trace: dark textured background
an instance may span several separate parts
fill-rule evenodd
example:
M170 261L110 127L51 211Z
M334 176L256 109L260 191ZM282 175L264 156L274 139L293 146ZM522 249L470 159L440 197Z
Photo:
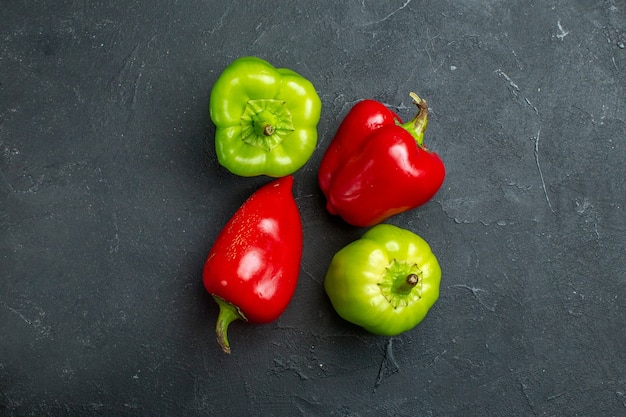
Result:
M551 416L555 415L622 416L626 414L626 49L626 1L593 1L324 1L31 1L2 0L0 12L0 415L276 416ZM210 89L219 74L235 57L251 54L300 72L314 83L323 101L319 146L309 163L297 173L294 191L303 217L305 245L299 285L292 303L278 321L261 327L235 323L230 331L233 354L221 353L212 332L218 309L202 288L200 277L206 254L225 222L245 199L268 178L236 178L217 164L212 142L214 131L207 112ZM388 221L426 237L441 261L443 276L440 299L419 327L394 339L372 336L337 318L323 291L322 281L332 254L364 232L327 215L315 178L319 162L343 116L358 99L375 97L408 118L415 112L408 95L413 89L429 101L432 116L425 142L445 160L448 174L443 188L429 204Z

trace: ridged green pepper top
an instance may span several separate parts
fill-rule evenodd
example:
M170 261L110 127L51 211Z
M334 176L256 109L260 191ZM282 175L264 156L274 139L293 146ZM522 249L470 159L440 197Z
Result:
M224 70L213 87L210 98L210 116L216 126L215 141L216 153L220 164L236 175L248 177L262 175L281 177L291 174L303 166L310 158L317 145L317 127L321 112L321 101L312 83L292 70L274 67L266 61L256 57L243 57L237 59Z
M411 231L388 224L378 224L365 233L362 238L351 243L336 253L332 260L325 278L324 286L334 308L341 317L366 329L371 333L388 336L394 336L411 329L423 320L429 310L438 298L441 275L440 265L426 241Z

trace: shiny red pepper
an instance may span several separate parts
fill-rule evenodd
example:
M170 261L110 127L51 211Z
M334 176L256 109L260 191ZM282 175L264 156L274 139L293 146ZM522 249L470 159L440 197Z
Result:
M442 185L445 175L444 164L437 154L428 150L423 143L423 138L428 122L428 108L426 101L411 93L419 112L410 122L403 123L400 117L381 103L373 100L365 100L356 104L346 116L322 159L318 174L319 185L327 200L327 208L330 213L339 215L347 222L355 226L366 227L377 224L394 215L420 206L432 198Z
M203 270L203 283L205 288L213 297L220 307L216 330L218 342L226 353L230 353L230 346L227 335L227 330L230 323L238 319L255 323L268 323L278 318L287 307L294 293L299 275L302 252L302 227L300 214L292 193L293 177L289 175L269 183L258 190L239 208L220 233L209 253Z

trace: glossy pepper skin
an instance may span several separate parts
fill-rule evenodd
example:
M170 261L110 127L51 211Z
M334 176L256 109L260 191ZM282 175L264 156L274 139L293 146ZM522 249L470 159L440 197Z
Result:
M370 229L358 240L351 243L336 253L332 260L325 278L324 286L335 310L343 319L358 325L375 334L389 336L394 336L411 329L421 322L438 297L441 274L441 269L427 242L411 231L387 224L380 224Z
M317 126L321 111L321 101L312 83L292 70L283 68L276 68L266 61L256 57L240 57L230 64L218 78L211 92L210 101L210 117L216 126L215 143L218 162L234 174L247 177L262 175L277 177L289 175L303 166L309 159L317 144Z
M338 215L354 226L367 227L377 224L394 215L420 206L432 198L442 185L445 175L444 164L437 154L428 150L422 141L428 122L428 105L413 92L411 95L418 107L418 113L409 123L403 123L399 116L377 101L365 100L356 104L345 117L321 162L318 174L319 185L327 200L327 210L332 214Z
M227 334L228 327L231 322L238 319L255 323L268 323L278 318L289 304L297 285L302 254L302 227L300 214L292 194L293 176L289 175L274 181L262 187L249 197L228 222L218 236L208 255L203 272L203 283L205 288L213 297L219 306L220 310L216 327L217 340L224 352L230 353L230 346Z

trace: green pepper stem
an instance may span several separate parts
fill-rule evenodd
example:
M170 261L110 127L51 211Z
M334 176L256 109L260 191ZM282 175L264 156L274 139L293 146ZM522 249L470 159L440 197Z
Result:
M225 353L230 354L231 350L227 334L228 327L234 320L246 320L245 316L239 310L236 306L228 302L217 296L213 296L220 309L216 326L217 342Z
M428 106L425 100L421 98L415 93L411 91L410 96L418 108L418 112L414 118L408 122L399 125L407 130L414 138L419 147L423 146L423 137L428 124L429 113Z
M402 260L393 259L386 269L379 284L378 284L383 295L390 304L395 308L408 305L413 302L415 302L421 298L421 280L423 273L417 264Z
M272 99L255 99L247 102L241 117L241 139L247 144L269 152L277 146L295 130L293 123L292 116L285 101Z
M396 294L408 294L416 286L419 281L419 274L411 273L404 278L400 277L395 282L394 290Z
M265 125L263 129L263 135L268 136L270 136L275 132L275 128L271 125L267 124L269 125Z

